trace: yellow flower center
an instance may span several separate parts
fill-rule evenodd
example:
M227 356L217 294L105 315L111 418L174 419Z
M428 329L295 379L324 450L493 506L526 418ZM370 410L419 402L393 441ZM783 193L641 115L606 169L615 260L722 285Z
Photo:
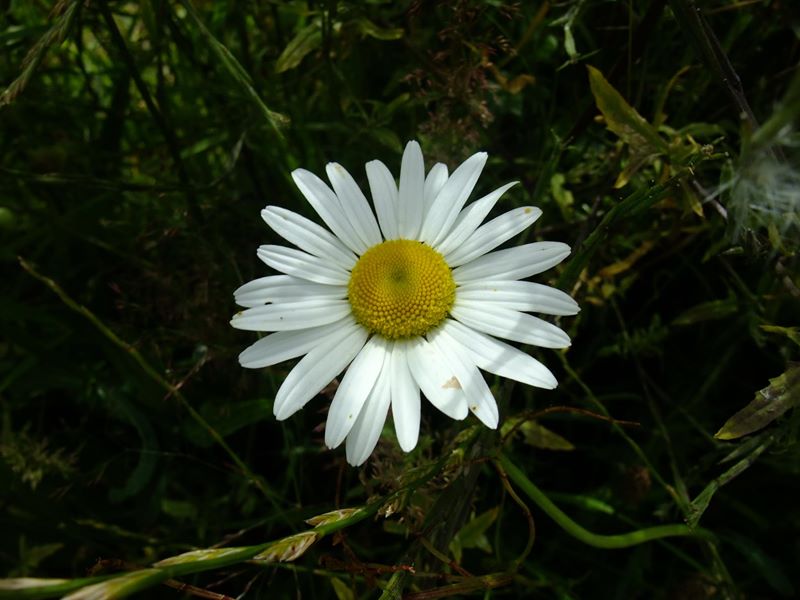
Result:
M352 270L348 288L348 297L355 319L371 332L393 340L423 335L443 321L453 304L455 296L455 284L449 267L440 253L421 242L402 239L386 241L371 248L361 256Z

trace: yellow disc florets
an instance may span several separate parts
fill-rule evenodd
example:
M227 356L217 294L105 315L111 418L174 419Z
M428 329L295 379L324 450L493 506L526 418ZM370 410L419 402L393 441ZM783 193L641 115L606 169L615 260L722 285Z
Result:
M440 253L421 242L402 239L386 241L371 248L360 257L352 271L348 287L348 298L357 321L372 332L392 340L423 335L443 321L453 304L455 296L455 284L449 267Z

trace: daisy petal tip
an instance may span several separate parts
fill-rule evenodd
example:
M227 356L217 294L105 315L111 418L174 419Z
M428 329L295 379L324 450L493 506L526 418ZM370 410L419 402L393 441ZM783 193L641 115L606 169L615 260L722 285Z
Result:
M477 157L476 160L480 162L481 165L484 165L488 159L488 153L483 151L481 151L473 155L473 157Z
M565 332L559 328L555 328L554 334L554 341L559 344L551 346L556 349L568 349L571 345L571 339L569 335Z
M495 430L498 428L499 422L499 415L484 415L483 418L478 417L484 425L490 429Z
M369 455L365 456L347 456L346 459L348 464L353 467L359 467L363 465L366 461Z
M410 439L404 439L398 438L398 444L404 453L408 453L415 449L418 442L418 438Z
M249 368L248 365L249 363L246 356L247 350L245 350L238 355L238 361L240 365L244 368Z
M525 207L524 211L526 215L531 215L534 221L542 216L543 212L540 208L531 206L532 207Z
M340 164L336 162L330 162L326 164L326 172L330 178L337 176L341 176L341 174L345 173L346 169Z
M311 173L305 169L301 168L297 168L292 171L291 174L292 179L296 182L304 177Z
M267 205L261 210L260 214L263 220L269 224L269 219L279 216L280 208L276 206L272 205Z
M555 377L551 375L549 378L544 379L538 383L536 387L540 387L541 389L545 389L552 390L557 388L558 382Z
M333 430L326 426L324 443L327 448L332 450L338 447L343 442L346 435L342 436L338 434L334 435Z
M293 413L289 411L282 407L277 407L273 406L273 414L277 421L283 421L289 418Z

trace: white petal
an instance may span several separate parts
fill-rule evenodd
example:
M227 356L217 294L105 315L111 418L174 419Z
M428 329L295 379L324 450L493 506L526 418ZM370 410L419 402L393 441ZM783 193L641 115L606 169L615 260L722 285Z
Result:
M385 368L379 376L351 431L347 437L346 448L346 457L349 464L353 466L358 466L365 462L374 449L379 439L387 416L391 395L390 373Z
M254 331L281 331L296 330L328 324L339 320L352 313L348 300L318 299L282 304L272 304L250 308L236 314L229 323L236 329Z
M324 228L294 212L275 206L267 206L261 213L262 218L276 233L301 249L320 258L332 260L339 266L348 270L352 268L356 261L356 257L340 240Z
M534 207L520 207L503 214L480 227L449 254L445 254L446 261L452 268L469 262L485 254L530 226L540 217L543 211Z
M479 177L487 158L487 153L481 152L472 156L459 166L448 179L432 204L423 224L420 239L435 247L450 231L451 227L472 191Z
M512 280L521 279L544 271L561 262L570 252L569 246L560 242L536 242L493 252L476 259L453 270L453 278L458 285L470 282L489 279L496 280Z
M488 214L505 191L519 182L511 182L474 202L461 211L449 233L435 249L446 256L461 246L475 231ZM453 266L452 262L447 264Z
M328 285L311 282L287 275L274 275L259 278L251 281L239 287L234 293L235 302L239 305L245 307L253 307L265 304L308 299L344 299L347 294L347 287L343 285Z
M299 410L328 384L344 369L363 347L368 335L368 331L359 325L340 338L335 336L318 345L305 355L291 371L276 394L273 411L278 420L284 420Z
M243 351L239 356L240 365L247 368L261 368L273 365L305 354L318 345L326 343L328 339L345 337L346 333L358 326L351 315L332 324L305 329L289 331L280 331L269 335L259 340Z
M379 244L382 240L379 228L368 202L358 185L346 169L337 163L329 163L326 167L326 171L336 194L348 219L360 239L369 247Z
M391 377L391 402L394 425L399 445L403 451L410 452L416 446L419 434L421 405L419 387L414 380L408 367L408 344L404 341L396 341L392 350L390 359Z
M399 237L407 239L417 239L422 221L424 206L424 190L425 176L423 155L419 144L415 141L410 141L406 146L402 159L399 186L398 223L398 231Z
M297 169L291 173L298 188L330 229L344 244L359 255L363 254L366 250L367 246L356 233L354 227L348 220L340 201L333 191L319 177L304 169Z
M378 336L373 336L360 352L348 369L338 387L328 413L325 431L325 444L330 448L335 448L344 440L353 426L359 414L379 375L384 368L384 363L390 348L390 343Z
M385 239L398 239L397 205L399 201L397 185L391 173L383 163L376 159L366 164L366 170L372 197L379 223Z
M577 303L569 295L562 291L552 287L528 281L480 281L462 285L457 288L457 294L460 299L476 302L486 302L497 306L516 310L537 312L545 314L566 316L577 314L580 309Z
M257 252L257 256L269 266L280 272L313 282L330 285L347 285L349 281L349 272L331 262L295 249L276 245L261 245Z
M454 306L451 311L452 316L466 325L489 334L515 341L551 348L565 348L570 346L570 340L568 335L556 326L543 320L519 311L498 307L485 303L466 301L462 302L457 298Z
M429 172L425 180L424 191L424 212L423 217L426 216L432 205L448 178L448 169L446 165L442 163L436 163Z
M499 421L499 413L496 401L484 379L470 355L441 328L437 328L437 330L428 336L429 341L436 347L456 374L467 399L469 409L483 423L490 428L495 429Z
M516 348L455 321L448 319L441 325L444 330L469 353L479 368L503 377L541 388L552 389L557 386L557 380L550 371L538 360Z
M413 338L407 342L408 346L407 358L409 368L414 379L430 402L440 411L454 419L461 420L467 416L468 412L467 401L460 384L453 371L433 346L423 338Z

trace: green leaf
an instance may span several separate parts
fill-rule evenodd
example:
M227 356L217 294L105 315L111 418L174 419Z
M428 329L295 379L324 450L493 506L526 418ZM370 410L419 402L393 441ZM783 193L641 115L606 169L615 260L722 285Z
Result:
M296 34L294 38L290 41L276 61L275 70L278 73L282 73L298 66L306 55L319 47L322 41L322 31L319 22L315 21L302 29Z
M0 598L6 598L18 600L23 599L46 598L60 597L69 592L108 579L114 576L103 576L101 577L70 579L46 578L34 578L26 577L18 578L0 579Z
M368 134L379 143L393 151L400 153L402 150L403 146L402 142L395 132L387 128L376 128L374 129L369 129Z
M796 591L790 580L784 572L779 562L769 556L752 540L736 534L729 534L727 541L745 557L755 571L762 576L767 583L776 591L784 597L794 597Z
M109 600L125 597L168 579L168 574L164 571L157 569L145 569L122 575L106 581L85 587L64 597L64 600Z
M637 153L632 150L631 154L627 162L615 181L613 186L615 189L619 189L627 185L630 179L653 157L653 154L645 152Z
M334 592L338 600L355 600L355 596L350 586L340 579L336 577L332 577L330 580L334 590Z
M364 35L385 41L389 41L401 39L405 33L403 28L382 28L375 24L367 18L362 17L356 20L355 23L359 31Z
M211 561L215 561L228 558L232 556L242 554L242 552L247 550L247 547L230 547L228 548L208 548L191 551L167 558L153 564L153 566L161 568L190 563L197 563Z
M36 570L40 563L48 557L59 551L65 545L62 543L54 543L32 546L28 546L25 536L21 536L19 540L20 565L7 574L12 577L24 576Z
M326 525L337 522L350 517L357 512L363 509L363 507L357 507L351 508L340 509L324 513L310 518L305 521L308 524L317 527Z
M491 554L491 546L485 534L488 529L495 521L499 513L499 506L488 510L472 519L462 527L453 539L451 543L451 549L457 561L460 561L461 553L461 549L476 548Z
M15 228L15 226L17 223L17 219L15 213L10 209L4 206L0 206L0 231L5 230L9 231Z
M632 154L636 156L662 154L668 154L668 144L648 122L632 107L625 100L617 90L612 87L599 70L591 66L587 65L591 90L598 108L605 119L608 129L615 133L620 139L631 147Z
M688 507L686 519L687 524L694 529L699 523L700 519L709 505L711 500L718 490L750 467L766 449L768 449L775 440L775 436L771 435L766 436L758 435L741 444L721 462L728 462L744 456L723 473L709 482L705 487L690 503Z
M539 424L535 421L530 420L523 423L520 427L525 439L526 443L534 447L542 449L564 451L570 451L576 449L573 444L561 436Z
M800 366L793 366L777 378L770 379L770 385L756 393L755 398L744 408L732 416L715 435L715 439L732 440L762 429L800 402Z
M15 592L25 590L44 589L62 585L69 582L69 579L43 578L20 577L18 578L0 579L0 598L7 592Z
M671 324L676 325L690 325L699 322L726 318L735 314L739 308L737 300L735 296L729 296L728 298L706 302L693 306L676 317Z
M769 333L774 333L783 335L800 347L800 327L786 327L771 325L762 325L761 329Z
M286 537L270 545L267 549L255 556L252 560L260 562L288 562L293 561L302 556L305 552L318 538L318 534L312 531L308 531Z
M566 179L565 174L556 172L550 177L550 191L553 198L556 202L561 212L562 216L566 219L570 219L573 215L574 197L571 191L564 187Z
M162 498L161 503L161 508L164 513L176 519L183 520L194 520L197 516L197 508L193 503L188 501L174 500L166 498Z

